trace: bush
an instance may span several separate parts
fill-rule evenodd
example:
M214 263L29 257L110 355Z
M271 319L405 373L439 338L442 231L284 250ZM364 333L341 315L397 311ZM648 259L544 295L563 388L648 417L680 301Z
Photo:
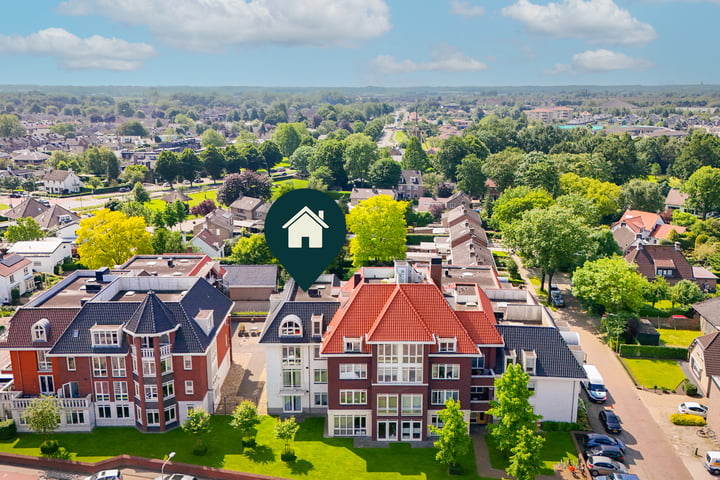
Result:
M207 452L207 447L202 440L198 440L195 445L193 449L193 454L197 456L204 456Z
M697 415L687 414L683 414L675 413L670 416L671 422L676 425L695 426L703 426L706 424L706 420L702 417Z
M634 345L622 344L619 351L622 357L631 358L647 358L668 359L687 360L688 349L684 347L670 347L643 345Z
M281 453L281 460L285 462L291 462L295 461L297 457L294 451L285 451Z
M55 453L59 448L59 444L57 440L46 440L41 443L40 448L42 454L49 455Z
M682 387L685 394L689 396L696 396L698 392L698 387L687 379L685 379L682 384Z
M13 419L9 419L4 421L0 421L0 440L9 440L14 439L17 435L17 430L16 425Z

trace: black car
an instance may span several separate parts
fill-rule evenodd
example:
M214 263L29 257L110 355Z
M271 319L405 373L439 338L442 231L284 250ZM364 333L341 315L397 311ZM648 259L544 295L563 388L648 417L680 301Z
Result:
M613 411L604 409L599 412L599 419L605 429L609 433L621 433L622 429L619 418L617 416Z
M624 451L620 447L613 445L596 445L585 450L585 457L596 456L604 456L624 463Z
M550 295L550 300L553 306L557 307L555 308L560 308L565 306L565 303L561 293L558 291L552 291Z
M10 195L11 198L21 198L22 196L23 195L19 192L12 192Z
M595 433L588 433L583 436L583 444L585 449L600 445L607 445L616 446L624 452L625 450L625 446L621 440L611 436L603 434Z

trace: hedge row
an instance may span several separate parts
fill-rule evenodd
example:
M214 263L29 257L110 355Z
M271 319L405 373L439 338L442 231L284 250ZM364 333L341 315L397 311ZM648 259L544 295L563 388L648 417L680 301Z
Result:
M620 347L620 356L627 358L645 358L672 359L683 360L687 359L688 349L681 347L669 347L645 345L636 345L622 344Z
M17 436L16 425L13 419L9 419L4 421L0 421L0 440L9 440L13 439Z
M683 414L675 413L670 416L671 422L676 425L702 426L706 425L706 420L702 417L697 415L689 414Z

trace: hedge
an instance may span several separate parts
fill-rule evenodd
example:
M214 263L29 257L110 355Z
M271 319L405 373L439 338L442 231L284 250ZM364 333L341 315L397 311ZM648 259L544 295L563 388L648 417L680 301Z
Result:
M14 439L17 435L16 425L13 419L9 419L4 421L0 421L0 440L9 440Z
M702 426L706 425L706 420L702 417L697 415L689 414L685 414L675 413L670 416L671 422L676 425L697 426Z
M627 358L646 358L669 359L686 360L688 353L688 349L681 347L669 347L645 345L636 345L622 344L619 351L621 356Z
M406 234L406 245L420 245L421 242L433 242L435 235L429 234Z

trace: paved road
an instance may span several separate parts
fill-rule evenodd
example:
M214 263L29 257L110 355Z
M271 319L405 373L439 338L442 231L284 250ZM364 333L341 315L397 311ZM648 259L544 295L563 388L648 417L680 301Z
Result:
M662 431L655 422L647 407L642 401L634 384L630 379L620 362L606 344L602 342L593 319L582 312L576 300L569 295L569 285L567 279L558 277L553 282L558 284L565 295L567 307L557 311L555 317L557 321L566 321L571 325L571 329L579 333L582 346L587 355L587 363L595 365L602 374L609 392L609 398L604 407L614 409L622 421L624 432L619 436L628 447L626 457L630 473L634 473L645 479L669 479L678 480L700 478L694 468L692 475ZM602 431L597 418L597 413L602 407L594 404L588 413L595 431Z

